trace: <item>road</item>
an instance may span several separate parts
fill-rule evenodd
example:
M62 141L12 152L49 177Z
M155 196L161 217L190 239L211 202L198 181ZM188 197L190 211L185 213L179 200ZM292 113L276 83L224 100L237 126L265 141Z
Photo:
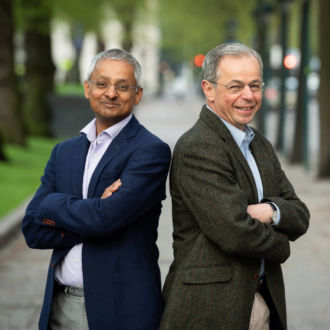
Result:
M288 324L290 330L309 330L314 329L325 330L330 329L330 260L329 256L330 248L330 180L317 181L313 172L307 173L301 167L285 165L284 168L297 193L310 209L311 213L311 225L307 234L299 240L291 244L291 257L283 267L286 286L288 313ZM36 329L43 293L50 252L48 251L31 250L26 247L23 237L19 235L10 244L0 251L0 329L7 330L25 330ZM138 106L136 114L140 121L153 132L169 144L172 150L179 136L196 121L203 101L195 98L181 100L167 99L166 100L148 99ZM160 257L159 261L163 281L169 266L172 259L171 236L172 230L170 197L168 193L163 209L160 221L158 245L160 250Z

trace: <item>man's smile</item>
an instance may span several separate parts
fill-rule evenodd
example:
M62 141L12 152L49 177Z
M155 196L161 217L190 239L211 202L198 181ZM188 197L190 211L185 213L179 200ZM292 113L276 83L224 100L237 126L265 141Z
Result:
M255 109L255 105L251 106L243 106L245 107L241 106L242 107L238 106L234 106L237 110L247 112L253 111Z
M121 104L118 103L106 101L101 101L100 104L105 105L103 106L111 108L119 106Z

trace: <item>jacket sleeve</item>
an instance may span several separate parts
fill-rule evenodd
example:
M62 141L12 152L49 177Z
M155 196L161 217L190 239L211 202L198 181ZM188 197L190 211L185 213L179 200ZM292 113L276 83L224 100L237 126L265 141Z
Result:
M171 193L174 207L177 212L183 211L187 207L197 225L206 237L220 247L222 251L232 255L256 258L262 258L270 261L282 263L289 257L290 249L288 238L286 234L275 230L273 225L264 224L253 218L247 212L247 207L250 203L252 190L249 183L243 181L244 174L239 166L231 150L226 150L225 146L216 141L200 141L193 143L181 144L174 153L171 172ZM237 166L232 166L235 161Z
M49 193L39 204L36 214L36 223L40 225L51 226L54 228L64 229L77 234L84 238L101 237L110 237L116 234L144 214L160 203L165 197L165 186L171 155L169 147L163 142L156 143L151 143L138 147L127 161L127 165L120 177L122 185L118 191L111 196L105 199L96 198L80 199L74 196L63 193L53 192Z
M56 185L55 162L57 145L53 150L45 169L44 174L41 179L41 184L33 198L29 204L22 222L22 230L26 241L29 247L33 248L44 249L66 248L74 246L74 245L82 242L81 237L73 232L44 225L35 221L38 207L42 200L56 191Z
M264 196L263 201L269 201L275 203L279 208L281 216L279 224L274 227L276 231L285 233L291 241L294 241L306 232L308 228L310 215L306 206L297 196L292 185L286 176L274 151L271 145L269 145L269 150L271 150L271 161L273 165L275 173L275 178L278 184L278 194L274 196Z

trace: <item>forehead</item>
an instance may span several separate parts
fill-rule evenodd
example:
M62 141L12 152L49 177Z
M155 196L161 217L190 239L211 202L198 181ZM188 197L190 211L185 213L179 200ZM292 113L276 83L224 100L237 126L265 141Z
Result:
M238 56L228 55L223 58L219 63L217 73L219 77L228 80L234 80L249 81L257 79L261 79L260 65L257 59L253 56L246 55L242 55Z
M91 76L95 79L96 78L101 77L113 80L124 80L135 81L134 73L134 69L132 65L126 61L121 60L107 59L102 59L97 63L93 72Z

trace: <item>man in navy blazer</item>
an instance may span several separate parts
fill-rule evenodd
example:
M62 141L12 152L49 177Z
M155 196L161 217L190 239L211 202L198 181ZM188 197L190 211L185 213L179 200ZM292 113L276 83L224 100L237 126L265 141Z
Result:
M32 248L53 250L48 273L45 295L39 323L39 329L157 329L162 311L161 284L158 263L159 252L156 245L158 221L161 210L161 202L165 197L165 185L171 154L168 145L152 134L139 123L132 113L133 106L138 104L142 96L141 77L141 67L135 58L124 50L112 49L99 54L93 59L84 88L95 117L81 132L80 136L56 145L47 164L39 188L27 208L22 227L27 244Z

